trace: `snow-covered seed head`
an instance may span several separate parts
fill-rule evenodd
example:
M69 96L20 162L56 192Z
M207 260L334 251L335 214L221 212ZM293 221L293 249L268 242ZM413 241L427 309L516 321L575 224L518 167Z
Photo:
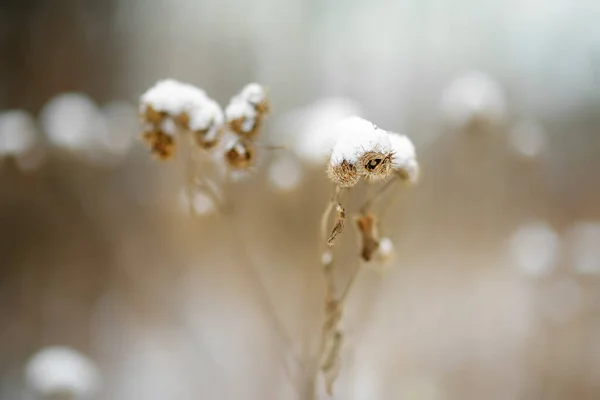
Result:
M352 187L356 185L360 179L360 176L355 165L351 164L345 160L340 163L335 164L331 163L328 165L327 172L327 177L337 185L341 187Z
M181 113L176 117L175 121L178 127L185 130L189 130L193 136L196 144L200 147L206 150L210 150L216 146L222 134L223 128L222 118L211 118L211 120L200 128L194 130L190 129L191 124L189 116L187 113Z
M178 131L187 132L192 132L199 146L206 149L211 148L217 143L224 120L223 112L218 104L213 100L202 90L192 85L170 79L158 82L140 97L140 116L145 129L144 138L153 137L157 131L162 136L174 137ZM155 147L150 149L162 159L170 158L164 156L165 152L157 153ZM157 141L150 141L151 146ZM173 149L175 144L171 141ZM160 142L166 141L161 138Z
M251 142L241 139L233 140L226 148L225 155L225 161L229 167L235 170L245 170L254 165L256 156L255 149Z
M385 153L370 151L362 154L357 164L357 168L360 174L371 180L375 181L382 180L390 176L392 169L392 153Z
M411 184L417 183L420 173L420 168L416 156L415 148L411 140L404 135L394 133L390 133L389 137L391 144L393 154L392 161L392 168L402 179Z
M380 129L372 123L359 117L350 117L340 121L334 128L336 141L333 147L328 168L328 176L337 184L344 187L350 187L355 185L362 176L374 180L379 180L389 176L392 170L392 151L388 133Z
M269 110L269 103L264 88L260 85L256 83L252 83L245 86L242 91L232 98L225 110L225 115L226 121L232 131L242 137L253 139L258 135L262 126L262 122Z

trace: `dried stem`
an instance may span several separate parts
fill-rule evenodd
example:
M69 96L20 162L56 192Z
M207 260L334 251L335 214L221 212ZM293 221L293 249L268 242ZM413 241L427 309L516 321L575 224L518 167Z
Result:
M242 261L241 264L245 266L249 276L256 286L260 294L260 301L267 313L268 317L274 326L279 342L280 349L285 355L287 351L292 355L292 359L296 369L301 371L304 380L309 375L305 365L301 361L299 356L295 353L293 345L293 340L276 310L275 306L269 297L268 293L257 269L253 265L253 258L249 253L244 244L246 242L239 237L239 230L232 218L227 218L228 230L235 239L234 242L240 244L240 246L235 246ZM281 362L283 362L285 374L296 389L300 387L295 380L285 359Z
M394 174L384 185L380 187L378 191L367 199L363 205L360 210L361 214L367 214L376 202L378 202L388 190L396 185L400 180L400 175Z

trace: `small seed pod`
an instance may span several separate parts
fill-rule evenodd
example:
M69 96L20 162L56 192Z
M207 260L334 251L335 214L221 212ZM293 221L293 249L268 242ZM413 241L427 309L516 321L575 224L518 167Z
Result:
M370 180L375 181L382 180L390 176L393 170L392 165L392 153L384 153L373 151L368 151L361 155L357 164L357 169L360 175L364 176Z
M150 124L154 126L160 126L165 117L167 117L166 113L157 111L150 105L146 105L141 108L140 117L142 123L146 124Z
M194 131L193 134L196 144L200 147L206 150L213 149L218 143L220 137L222 133L222 130L220 126L212 125L209 129L203 130Z
M166 133L159 129L152 129L154 130L149 130L143 133L143 138L146 143L150 146L151 153L161 160L166 160L172 158L175 152L175 145L174 138L170 135Z
M256 83L252 83L245 86L241 92L232 98L225 111L226 120L231 130L241 137L253 140L259 133L262 127L262 123L270 108L266 93L263 87Z
M227 148L224 155L227 163L232 169L239 170L245 170L254 165L256 154L254 147L249 141L241 139L237 139L230 144Z
M337 185L341 187L352 187L356 185L360 179L360 174L359 174L355 165L351 164L348 161L344 160L340 163L331 163L328 165L327 174L328 178L332 181Z
M261 118L252 106L248 103L236 102L238 103L232 103L226 108L227 118L227 122L230 129L240 137L252 140L258 136L262 123Z

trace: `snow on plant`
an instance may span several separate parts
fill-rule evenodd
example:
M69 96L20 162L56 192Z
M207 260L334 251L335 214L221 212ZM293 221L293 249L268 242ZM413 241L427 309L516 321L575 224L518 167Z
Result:
M344 304L360 268L356 270L340 297L336 297L333 268L335 263L333 248L337 239L344 232L346 211L340 201L342 191L351 189L362 180L371 183L386 181L377 193L365 202L354 219L360 239L360 257L365 263L377 259L382 261L389 260L394 247L388 238L381 238L379 232L379 218L372 208L388 189L398 182L416 183L419 176L419 167L414 146L406 136L385 131L367 120L357 117L350 117L340 121L333 129L332 137L336 138L327 168L327 176L335 185L334 195L327 206L322 218L322 227L323 237L327 247L323 254L322 261L326 285L325 311L326 317L322 330L320 368L324 375L327 393L331 394L334 382L340 369L340 353L344 335L339 328ZM332 229L328 228L329 218L335 209L335 214Z
M255 164L257 149L256 141L270 106L265 89L257 83L252 83L245 86L240 93L233 97L224 112L219 104L208 96L205 91L193 85L169 79L158 82L141 96L139 108L143 131L143 138L149 146L151 152L160 160L171 160L177 152L182 153L187 172L187 191L189 199L193 199L197 190L204 191L215 201L222 201L223 196L219 193L214 181L216 175L220 175L228 181L234 177L249 171ZM226 174L219 174L224 169ZM209 173L212 167L213 176Z
M291 111L279 118L276 129L279 135L284 134L283 140L301 161L319 168L329 159L335 141L333 128L340 120L353 116L360 116L362 112L360 105L356 102L350 99L342 97L326 97L315 101L305 106Z
M382 263L392 257L393 245L389 238L380 236L380 217L373 210L376 203L389 189L399 182L415 184L419 177L419 167L414 146L406 136L389 132L360 117L350 116L330 125L321 135L328 140L319 141L319 146L326 144L329 150L329 159L325 167L326 175L335 186L334 195L324 211L321 222L324 248L321 259L326 284L325 307L325 320L322 328L319 358L314 365L315 380L320 371L324 374L327 393L331 392L340 367L340 353L344 335L339 328L345 301L357 275L358 269L341 294L337 297L334 276L335 255L334 250L336 242L345 229L347 214L341 202L342 191L349 191L361 181L371 184L384 182L375 195L368 199L353 218L360 238L360 258L364 263L376 260ZM200 89L168 79L158 83L141 97L140 111L144 128L144 138L150 145L150 151L164 161L186 148L185 139L193 135L195 144L191 149L193 154L210 152L209 162L228 167L226 177L231 178L231 172L250 170L256 161L257 139L269 106L265 91L259 84L250 84L232 98L224 112ZM287 190L293 188L300 177L299 166L288 159L280 158L278 164L283 174L270 175L275 185ZM217 203L222 199L213 180L201 175L189 177L196 189L201 188ZM183 203L194 210L193 192L188 192L188 201ZM314 148L319 154L322 149Z

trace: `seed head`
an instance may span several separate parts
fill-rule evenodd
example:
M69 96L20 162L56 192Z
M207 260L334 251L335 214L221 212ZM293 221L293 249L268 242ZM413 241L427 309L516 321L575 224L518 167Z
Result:
M370 151L361 155L357 163L357 169L360 175L361 175L372 181L377 181L385 179L391 175L393 169L392 166L392 152L384 153L374 151Z
M341 187L352 187L356 185L360 179L360 176L355 165L351 164L345 160L338 164L334 164L330 163L328 166L327 173L328 178L332 181L337 185Z
M231 142L231 144L227 146L225 153L225 159L229 167L235 170L245 170L251 167L255 162L256 154L255 149L252 143L243 139L238 139Z
M192 85L183 83L173 80L164 80L158 82L140 97L140 115L145 128L144 138L150 142L152 151L156 153L155 142L166 142L163 138L157 139L155 133L159 131L163 135L172 136L172 140L178 131L185 133L192 132L196 142L201 148L208 149L214 147L219 139L219 134L224 121L223 113L219 105L213 100L208 97L204 91ZM163 150L159 158L165 159L169 158ZM169 141L174 146L173 140Z
M244 138L253 139L259 134L262 126L262 122L269 110L269 105L264 88L258 84L252 83L245 86L242 91L231 99L225 111L226 121L232 131Z
M171 135L167 134L161 130L157 129L153 129L143 133L143 140L149 145L151 153L155 155L158 159L163 160L167 160L173 157L175 150L175 143L174 139Z

